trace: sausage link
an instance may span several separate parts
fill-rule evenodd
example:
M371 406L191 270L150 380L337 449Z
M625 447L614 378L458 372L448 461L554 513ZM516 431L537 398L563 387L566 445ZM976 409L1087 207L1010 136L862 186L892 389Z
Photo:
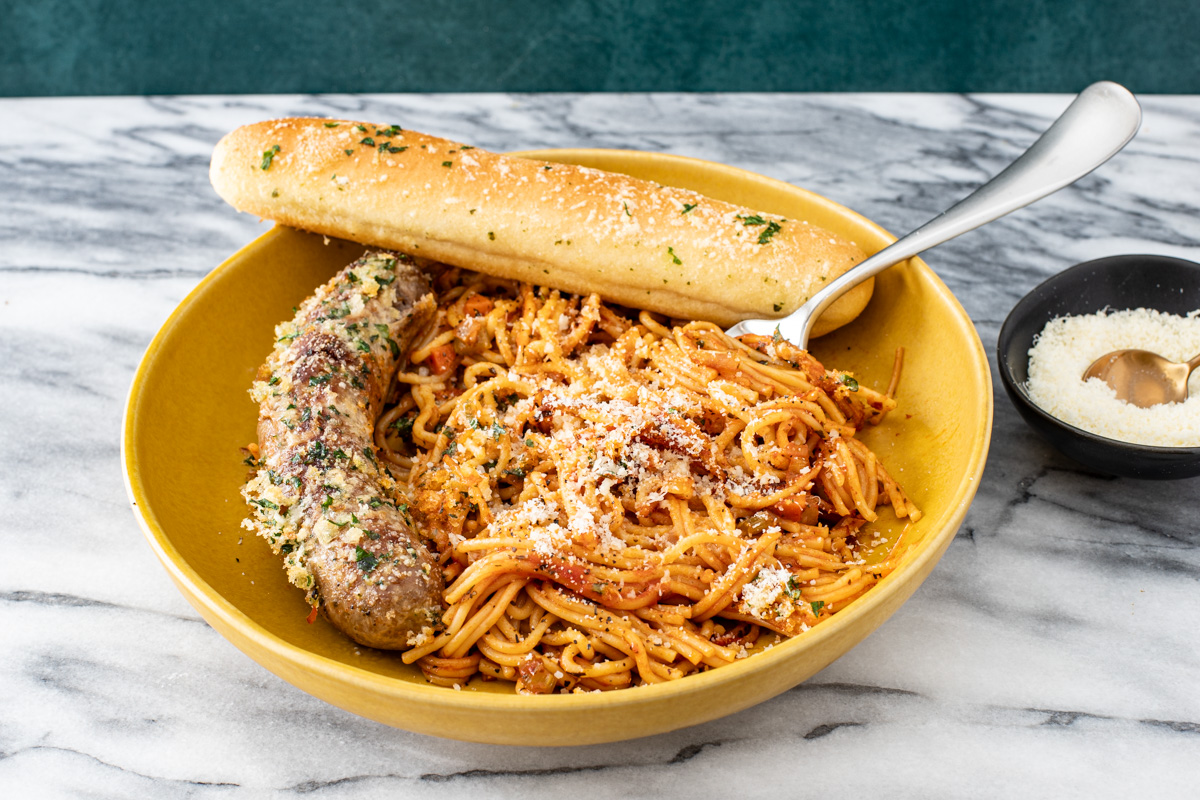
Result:
M322 605L332 623L361 645L400 651L428 640L441 624L443 582L436 559L415 531L398 483L376 456L372 432L398 364L436 308L428 280L405 255L371 251L347 267L303 303L294 319L276 327L277 346L259 372L250 394L260 405L258 471L242 490L253 513L244 525L264 536L283 558L291 582L309 592L309 603Z

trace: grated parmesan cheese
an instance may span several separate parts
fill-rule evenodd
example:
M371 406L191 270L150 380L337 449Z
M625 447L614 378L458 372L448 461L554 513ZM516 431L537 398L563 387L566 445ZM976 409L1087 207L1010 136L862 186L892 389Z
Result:
M1098 379L1081 380L1084 371L1099 357L1118 349L1145 349L1181 363L1200 352L1200 309L1182 317L1149 309L1115 311L1103 310L1094 314L1054 318L1035 338L1029 353L1029 375L1026 388L1035 405L1068 424L1101 436L1137 444L1176 447L1200 446L1200 369L1191 376L1187 402L1140 408L1117 399L1115 391Z
M795 612L795 603L787 594L789 580L794 578L793 573L784 567L767 567L759 570L757 576L743 586L740 597L742 610L762 620L783 619ZM778 533L778 528L769 529Z

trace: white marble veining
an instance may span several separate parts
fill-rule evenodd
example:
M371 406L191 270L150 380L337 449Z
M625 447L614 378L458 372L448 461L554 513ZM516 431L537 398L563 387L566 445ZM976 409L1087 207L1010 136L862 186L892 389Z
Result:
M814 189L901 233L928 219L1011 160L1068 104L1066 96L612 94L129 98L0 100L0 496L0 797L504 797L539 798L888 796L899 797L1195 797L1200 788L1200 480L1145 482L1094 475L1056 454L1024 426L997 385L993 446L976 501L945 557L913 599L858 648L806 683L760 706L705 725L631 742L569 749L499 747L439 740L384 727L314 700L259 667L210 629L179 595L147 547L128 507L119 464L120 417L132 373L157 327L197 281L265 226L224 206L207 184L207 156L220 135L239 124L279 115L328 113L394 123L496 149L583 146L665 151L730 163ZM1200 97L1144 97L1145 127L1123 154L1072 188L925 255L973 318L990 356L1007 310L1037 282L1072 263L1105 255L1140 251L1200 259Z

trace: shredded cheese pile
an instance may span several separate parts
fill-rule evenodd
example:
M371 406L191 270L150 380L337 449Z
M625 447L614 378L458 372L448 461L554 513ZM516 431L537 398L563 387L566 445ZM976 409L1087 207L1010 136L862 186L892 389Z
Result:
M1200 446L1200 369L1191 375L1187 402L1140 408L1118 399L1114 390L1099 379L1081 380L1085 371L1097 358L1119 349L1143 349L1180 363L1200 353L1200 310L1182 317L1145 308L1116 311L1104 310L1094 314L1056 317L1038 334L1030 351L1027 390L1034 403L1051 415L1071 425L1098 435L1126 442L1156 446L1191 447Z

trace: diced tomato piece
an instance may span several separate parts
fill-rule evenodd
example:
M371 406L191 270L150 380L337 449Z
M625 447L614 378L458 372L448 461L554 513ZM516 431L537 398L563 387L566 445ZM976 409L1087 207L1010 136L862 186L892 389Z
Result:
M428 360L430 365L431 372L436 375L441 375L451 370L456 366L457 360L457 356L452 345L448 343L434 348L431 352Z
M802 495L784 498L771 507L771 511L791 521L810 526L816 525L819 520L819 500L815 497Z
M552 693L556 687L557 682L554 675L547 669L541 658L534 657L522 660L517 668L519 679L518 687L523 688L525 692L533 694Z
M486 316L493 309L493 304L490 299L481 295L475 294L470 297L464 302L463 311L465 317L482 316Z

